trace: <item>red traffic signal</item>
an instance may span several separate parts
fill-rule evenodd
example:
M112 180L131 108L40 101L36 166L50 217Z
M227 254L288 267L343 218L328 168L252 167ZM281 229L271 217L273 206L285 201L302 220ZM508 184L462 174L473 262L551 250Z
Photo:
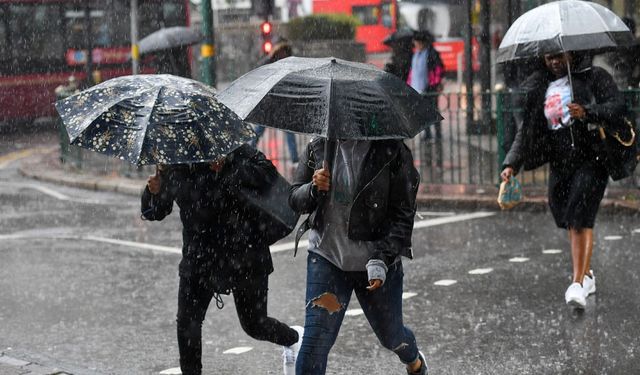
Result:
M266 54L270 53L273 47L272 42L270 41L265 41L264 43L263 41L262 49L265 54Z
M268 21L266 21L261 24L260 28L263 35L264 36L268 35L271 33L272 29L272 24Z

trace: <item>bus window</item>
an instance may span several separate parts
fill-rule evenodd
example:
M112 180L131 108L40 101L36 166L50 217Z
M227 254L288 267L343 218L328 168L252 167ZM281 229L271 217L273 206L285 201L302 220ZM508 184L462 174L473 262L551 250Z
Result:
M381 15L382 25L387 28L392 28L393 26L393 16L391 12L392 7L392 3L383 3L381 6Z
M94 36L94 46L99 47L125 46L130 44L130 17L129 19L130 10L127 3L120 1L114 1L109 4L105 4L104 9L96 10L100 17L92 17L92 32Z
M379 11L377 6L352 6L352 15L359 19L362 25L377 25L378 21Z
M35 71L47 71L51 65L55 65L63 61L65 52L63 31L60 19L60 6L55 4L21 4L19 5L10 5L8 21L11 38L10 52L14 60L18 62L18 68L25 65L24 61L30 61Z
M186 12L184 1L165 1L160 5L155 1L142 1L139 6L140 22L140 36L142 37L146 36L159 29L165 27L180 26L184 26L184 15Z

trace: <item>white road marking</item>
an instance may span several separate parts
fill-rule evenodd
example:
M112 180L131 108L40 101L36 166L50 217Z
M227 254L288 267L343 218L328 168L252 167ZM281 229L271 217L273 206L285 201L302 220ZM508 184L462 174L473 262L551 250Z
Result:
M623 237L619 235L609 235L611 236L606 236L605 235L604 240L609 241L614 241L622 239Z
M631 232L634 234L640 234L640 228L636 229L635 229Z
M431 211L417 211L416 213L416 217L417 217L421 220L426 216L440 217L447 216L454 216L456 212L450 212L452 211L447 212Z
M474 213L462 214L453 216L431 219L420 221L414 223L414 229L430 227L435 226L452 223L493 216L496 215L496 212L476 212Z
M355 316L364 314L363 310L361 309L350 309L345 312L346 317L347 316Z
M445 279L441 280L439 280L435 282L434 281L434 285L441 286L449 286L453 285L457 283L457 280Z
M529 258L525 257L514 257L509 259L509 262L518 263L526 262L530 260Z
M106 243L124 246L157 251L178 254L182 254L181 248L177 247L172 247L157 245L150 244L139 242L130 241L113 239L101 237L93 236L80 236L80 239L91 241L101 242Z
M223 354L240 354L245 353L252 350L254 348L250 347L246 347L242 346L244 347L237 347L229 349L224 351Z
M72 200L72 198L68 196L51 189L44 186L33 184L26 184L22 186L25 187L39 191L43 193L59 200L62 200L67 201Z
M495 212L474 212L476 213L463 214L432 219L423 220L414 222L414 228L423 228L446 224L463 221L492 216L496 214ZM278 243L270 246L271 253L275 253L284 251L293 250L295 242L291 241L291 242ZM308 247L308 240L301 240L299 244L299 250L304 249Z
M7 186L21 188L26 188L35 190L59 200L80 203L91 204L95 204L112 205L112 203L89 199L82 199L71 197L67 195L61 193L55 190L42 185L36 184L30 184L10 183L0 182L0 186Z
M475 269L468 271L469 274L476 275L487 274L493 271L493 268L478 268L480 269Z
M136 248L177 254L181 254L181 248L164 246L132 241L121 240L95 236L70 235L68 234L54 235L50 234L44 235L32 234L28 235L20 234L0 234L0 239L46 238L71 239L93 241ZM478 212L474 213L464 214L414 222L414 228L423 228L463 221L487 217L495 215L495 212ZM270 252L275 253L294 249L295 242L291 241L289 242L275 244L270 246ZM37 185L32 186L53 196L58 195L61 199L70 200L71 198L47 188ZM299 250L307 248L309 243L306 239L299 242Z
M293 242L287 242L279 244L275 244L270 246L270 251L271 253L275 253L285 251L293 250L295 245L295 242L291 241ZM308 248L308 240L300 240L299 245L299 250Z
M417 296L417 293L413 292L404 292L402 295L402 299L406 299L411 298Z
M174 368L169 368L158 373L161 375L181 375L182 373L180 368L178 367Z
M562 253L562 250L558 249L546 249L541 251L543 252L541 253L546 254L557 254Z

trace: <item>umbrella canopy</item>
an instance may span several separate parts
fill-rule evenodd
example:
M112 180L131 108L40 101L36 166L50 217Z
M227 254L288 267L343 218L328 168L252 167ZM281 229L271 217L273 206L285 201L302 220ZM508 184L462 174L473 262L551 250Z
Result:
M162 28L148 35L139 41L139 50L141 54L147 53L155 51L185 46L200 42L203 38L202 34L197 30L192 28L180 26L172 27Z
M215 99L215 89L196 81L171 75L136 75L114 78L57 102L56 108L66 127L71 144L125 160L137 165L160 164L173 164L211 161L215 160L255 137L252 127L244 122L233 112Z
M589 1L569 0L563 0L544 4L525 13L514 22L507 32L500 45L497 55L497 62L503 62L562 52L592 50L600 51L631 44L634 38L630 31L620 18L608 9L598 4Z
M383 39L383 44L390 46L400 43L405 44L411 44L414 36L414 31L410 29L399 29Z
M239 78L217 96L219 100L233 110L246 121L298 133L313 134L333 139L400 139L413 137L429 125L442 119L435 107L402 80L371 65L351 62L333 58L311 58L289 57L256 69Z

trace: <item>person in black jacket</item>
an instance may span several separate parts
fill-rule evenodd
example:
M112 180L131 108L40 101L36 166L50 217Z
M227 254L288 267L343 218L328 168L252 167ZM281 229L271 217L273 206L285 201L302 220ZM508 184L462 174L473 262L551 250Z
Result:
M296 345L301 338L301 327L289 327L267 315L268 275L274 270L268 245L262 237L261 224L254 219L255 215L243 203L236 193L244 186L259 188L269 183L277 174L275 167L258 151L247 145L242 145L227 156L214 162L166 166L159 167L158 173L150 177L142 196L142 216L148 220L162 220L171 213L174 200L180 209L180 216L183 226L183 255L179 267L180 282L178 296L177 332L182 374L201 374L201 327L209 304L214 297L218 307L222 308L221 294L233 293L237 313L243 330L254 339L265 340L285 346L285 351L298 350Z
M622 123L621 119L625 112L624 102L611 76L601 68L588 66L568 76L568 65L580 67L579 56L568 53L560 53L544 56L547 69L532 74L523 85L524 93L522 107L527 115L523 117L514 141L504 161L501 177L506 181L523 166L528 171L549 162L550 168L548 191L549 206L558 227L568 230L573 264L573 279L565 294L566 303L577 308L585 308L588 295L595 292L595 278L590 265L593 248L593 229L598 209L609 179L609 175L604 162L606 155L596 124L610 126Z
M401 256L412 257L411 240L419 176L414 166L411 153L401 140L387 140L369 141L343 140L330 143L329 150L333 155L331 173L324 163L324 139L318 138L310 142L302 158L293 180L289 202L296 212L311 214L298 230L296 241L310 228L307 264L306 308L304 336L296 364L296 375L325 374L328 354L335 341L352 293L355 293L373 330L384 347L395 352L411 374L427 374L427 365L423 355L419 352L414 335L403 323L402 316L403 274Z

